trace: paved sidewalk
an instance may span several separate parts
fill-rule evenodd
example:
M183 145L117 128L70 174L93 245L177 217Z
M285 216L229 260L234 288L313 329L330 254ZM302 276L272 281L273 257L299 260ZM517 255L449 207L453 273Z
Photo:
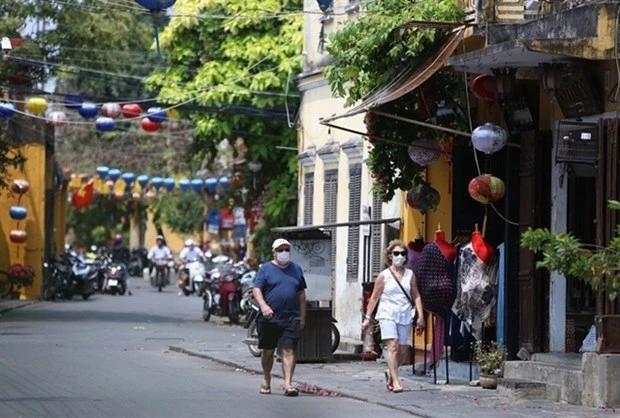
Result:
M471 387L465 382L437 385L433 385L433 377L412 375L411 366L401 367L401 380L405 390L401 395L387 392L383 375L385 364L381 362L335 361L328 363L301 363L297 365L295 376L296 383L303 392L314 393L325 396L345 396L409 412L416 416L428 418L441 418L471 416L478 418L517 417L620 417L620 410L586 408L546 401L515 401L499 395L495 390L488 390L477 387ZM229 337L225 341L201 340L187 340L181 344L170 347L171 350L208 359L236 368L238 372L260 373L260 360L251 356L246 346L241 342L245 336L245 330L231 326ZM281 368L276 364L274 368L274 377L281 378ZM274 390L276 394L280 392L274 384Z
M19 309L39 302L32 300L18 300L4 299L0 298L0 313L7 312L15 309Z

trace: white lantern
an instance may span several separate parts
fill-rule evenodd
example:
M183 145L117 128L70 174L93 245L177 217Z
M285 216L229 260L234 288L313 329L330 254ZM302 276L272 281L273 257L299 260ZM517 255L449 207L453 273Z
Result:
M491 123L487 123L477 128L472 132L471 140L475 149L486 154L492 154L502 149L507 142L508 136L507 132L502 128Z
M50 112L47 119L48 119L48 123L49 123L55 127L60 127L64 126L67 122L67 118L65 113L61 111L53 111L51 112Z
M408 154L411 160L424 168L439 158L441 154L438 148L435 140L426 138L413 141L408 148Z

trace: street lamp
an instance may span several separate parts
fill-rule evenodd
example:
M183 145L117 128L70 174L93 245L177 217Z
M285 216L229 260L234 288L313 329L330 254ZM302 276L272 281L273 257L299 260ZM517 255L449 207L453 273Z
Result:
M262 167L262 163L258 162L249 162L248 164L248 168L253 174L253 188L256 189L256 174Z

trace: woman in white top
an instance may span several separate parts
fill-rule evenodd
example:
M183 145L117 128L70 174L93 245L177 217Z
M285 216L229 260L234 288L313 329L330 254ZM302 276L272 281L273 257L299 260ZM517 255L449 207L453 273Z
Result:
M404 242L399 240L392 240L386 250L386 262L389 266L377 276L362 327L366 330L370 325L372 318L371 316L378 302L378 307L375 319L379 322L382 340L386 343L388 349L387 368L385 374L387 389L399 394L403 389L398 378L398 368L404 362L408 347L412 345L411 336L413 313L412 301L414 303L418 314L416 326L416 333L421 334L425 326L422 301L417 288L416 279L412 270L405 268L407 257L407 248Z

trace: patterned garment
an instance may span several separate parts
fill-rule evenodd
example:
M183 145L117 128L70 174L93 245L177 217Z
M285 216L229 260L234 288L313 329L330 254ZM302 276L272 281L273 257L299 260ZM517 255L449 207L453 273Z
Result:
M451 262L446 259L437 243L431 242L425 246L419 258L415 267L415 272L418 288L422 301L425 310L445 319L447 311L454 302L454 291L451 272Z
M459 255L459 266L457 274L457 295L452 310L476 340L481 340L484 321L488 318L496 302L497 288L497 260L493 258L488 266L476 255L471 242L462 248Z

